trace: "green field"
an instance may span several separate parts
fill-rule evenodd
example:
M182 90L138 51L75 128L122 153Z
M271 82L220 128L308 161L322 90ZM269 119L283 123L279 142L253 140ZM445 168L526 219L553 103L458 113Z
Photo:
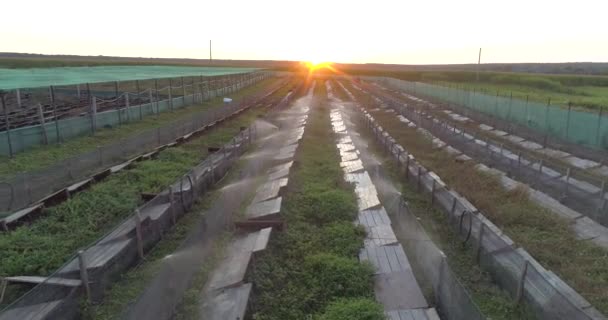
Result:
M367 75L392 77L404 80L423 82L490 94L510 97L527 100L546 103L550 101L552 105L566 106L570 103L577 108L597 113L601 107L608 107L608 76L564 75L525 73L481 72L478 80L475 72L454 71L446 72L407 71L403 72L381 72L352 70L351 73L355 75Z

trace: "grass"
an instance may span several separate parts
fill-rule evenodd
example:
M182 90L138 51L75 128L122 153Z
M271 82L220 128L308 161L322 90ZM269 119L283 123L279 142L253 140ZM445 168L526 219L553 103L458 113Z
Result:
M550 97L552 105L566 107L570 101L576 109L592 112L598 112L601 107L608 107L608 76L574 75L565 75L530 73L500 72L479 72L479 81L476 81L476 72L460 71L404 71L398 72L345 70L354 76L385 76L410 81L424 82L479 92L484 92L492 96L498 95L510 97L512 92L514 98L525 100L527 98L531 101L546 103Z
M344 181L342 170L339 166L340 158L335 146L332 142L335 138L331 128L325 90L323 83L317 83L315 100L310 112L305 133L299 147L291 174L288 189L283 199L282 216L288 228L274 238L269 247L257 261L256 268L249 276L255 286L252 307L253 319L312 319L317 316L326 319L380 319L382 311L373 300L372 266L358 262L357 253L362 246L365 234L363 229L353 224L357 214L356 199L351 185ZM350 310L355 305L366 310L351 317L337 309L345 309L339 305L343 299L364 299L349 302L355 304L345 308Z
M38 170L77 155L92 151L99 147L108 146L118 141L154 128L164 127L168 123L185 120L202 111L220 108L223 103L221 98L217 98L203 104L177 109L172 112L164 112L157 116L149 116L140 121L114 128L106 128L98 130L95 136L85 136L73 139L61 144L41 145L26 151L17 154L12 158L4 156L0 157L0 179L7 179L14 176L18 173ZM233 96L237 99L245 97L265 88L276 82L276 79L267 79L238 92Z
M439 174L446 183L463 195L517 243L523 247L544 266L553 271L604 314L608 313L608 272L608 251L589 242L577 240L566 220L541 207L530 200L526 191L521 189L506 191L501 185L497 177L477 171L471 161L464 163L454 161L453 157L442 151L433 149L430 141L414 130L402 124L394 115L381 111L371 112L376 119L397 141L409 151L427 168ZM351 93L361 96L360 91L352 89Z
M570 102L578 110L593 112L599 112L599 109L608 107L608 87L591 86L569 87L564 86L553 88L540 88L530 85L514 83L487 83L483 82L479 83L471 82L448 82L442 81L437 84L444 86L470 91L481 92L493 96L499 95L503 97L510 97L512 93L514 99L526 100L538 102L547 104L550 100L551 105L558 106L567 107ZM604 112L608 111L604 108Z
M22 226L0 237L0 250L3 254L0 270L0 276L29 275L47 275L62 265L79 248L90 243L114 228L119 223L130 215L137 206L143 203L140 193L157 193L207 156L207 146L216 146L226 143L239 131L240 127L249 125L263 111L258 108L251 109L211 130L204 135L179 146L162 151L156 159L137 163L134 168L114 175L57 206L45 209L43 216L30 225ZM16 290L8 293L8 301L21 291Z

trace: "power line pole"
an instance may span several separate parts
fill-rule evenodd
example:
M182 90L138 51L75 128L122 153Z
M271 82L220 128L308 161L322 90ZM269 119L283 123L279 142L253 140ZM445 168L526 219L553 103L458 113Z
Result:
M476 81L479 82L479 74L480 64L481 58L482 48L479 49L478 62L476 76Z
M211 65L212 62L212 40L209 41L210 46L209 51L209 61Z

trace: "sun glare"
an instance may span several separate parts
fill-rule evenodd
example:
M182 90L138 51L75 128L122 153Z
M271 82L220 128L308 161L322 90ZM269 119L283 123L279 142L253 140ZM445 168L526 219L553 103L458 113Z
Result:
M330 62L326 62L311 60L312 61L308 61L305 63L308 68L312 71L324 68L328 68L331 67L331 63Z

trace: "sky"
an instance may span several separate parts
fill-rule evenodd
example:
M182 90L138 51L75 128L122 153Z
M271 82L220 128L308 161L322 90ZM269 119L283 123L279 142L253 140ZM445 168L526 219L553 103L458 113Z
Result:
M176 58L209 58L209 39L213 40L213 57L220 59L291 60L357 63L439 64L458 63L476 63L478 51L482 47L482 63L512 62L570 62L583 61L608 62L608 26L605 22L608 1L602 0L500 0L384 0L364 1L308 0L304 1L246 0L222 0L212 1L196 0L146 1L120 0L88 1L64 0L13 0L3 2L0 23L0 52Z

